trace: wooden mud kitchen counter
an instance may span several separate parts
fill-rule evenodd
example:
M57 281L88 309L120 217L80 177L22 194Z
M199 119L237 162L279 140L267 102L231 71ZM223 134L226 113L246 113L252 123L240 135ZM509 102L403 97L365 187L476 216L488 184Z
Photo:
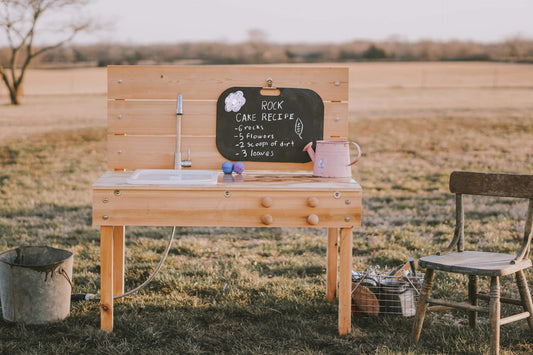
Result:
M124 293L125 226L298 227L327 228L327 275L326 300L339 300L339 334L349 334L351 329L352 230L361 224L362 188L350 177L313 177L313 163L302 149L310 142L322 140L345 141L348 135L348 68L322 67L232 66L110 66L108 70L108 171L93 184L93 225L100 227L101 258L101 328L110 332L113 328L113 296ZM222 174L221 167L225 161L242 161L247 169L241 174Z

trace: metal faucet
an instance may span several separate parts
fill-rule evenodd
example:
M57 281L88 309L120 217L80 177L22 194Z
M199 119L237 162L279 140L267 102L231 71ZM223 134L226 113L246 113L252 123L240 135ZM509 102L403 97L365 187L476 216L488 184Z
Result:
M181 122L183 114L182 103L182 95L183 94L179 93L177 99L177 108L176 113L177 117L176 136L176 145L174 161L174 169L180 169L183 167L191 167L192 163L190 159L190 149L188 149L188 156L187 160L182 160L181 149Z

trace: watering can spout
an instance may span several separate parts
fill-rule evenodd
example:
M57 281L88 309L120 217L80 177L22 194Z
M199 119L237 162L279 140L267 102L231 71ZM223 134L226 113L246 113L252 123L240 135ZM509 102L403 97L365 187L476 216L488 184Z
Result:
M315 153L312 147L313 142L309 142L303 149L303 151L306 151L309 155L312 161L314 162L315 160Z

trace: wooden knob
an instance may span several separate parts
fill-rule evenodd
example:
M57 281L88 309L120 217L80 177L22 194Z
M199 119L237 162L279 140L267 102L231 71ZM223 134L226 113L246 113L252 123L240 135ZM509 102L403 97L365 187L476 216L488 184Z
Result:
M272 224L273 222L273 217L271 215L267 214L261 216L261 220L263 224L268 225Z
M267 208L271 207L273 202L271 197L266 196L268 197L263 197L261 201L261 205L266 208Z
M317 207L319 203L319 201L317 197L309 197L307 200L308 206L311 207Z
M308 224L313 225L317 225L319 222L319 217L317 215L313 214L312 214L308 216L307 219Z

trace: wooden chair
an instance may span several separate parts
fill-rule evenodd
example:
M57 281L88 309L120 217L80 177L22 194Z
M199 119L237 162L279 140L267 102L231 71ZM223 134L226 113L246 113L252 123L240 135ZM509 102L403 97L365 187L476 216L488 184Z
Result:
M415 343L419 340L426 311L442 310L456 308L465 310L469 312L469 324L473 327L477 326L477 312L488 312L490 325L490 344L491 354L499 354L500 326L506 324L523 319L527 319L531 331L533 331L533 305L524 270L532 266L529 256L533 218L533 175L493 174L455 171L450 175L450 191L456 194L456 226L453 240L447 248L441 252L431 256L420 258L419 265L427 269L425 275L412 333L412 337ZM463 194L521 198L529 199L524 235L521 246L516 255L499 253L464 250L464 221ZM434 279L434 270L465 274L469 276L468 303L455 302L432 298L430 294ZM520 295L520 300L500 297L500 277L514 274ZM525 311L505 318L500 317L501 302L522 306ZM490 277L490 291L489 295L478 294L478 276L485 276ZM478 306L478 299L489 300L488 308ZM457 251L452 250L457 247Z

